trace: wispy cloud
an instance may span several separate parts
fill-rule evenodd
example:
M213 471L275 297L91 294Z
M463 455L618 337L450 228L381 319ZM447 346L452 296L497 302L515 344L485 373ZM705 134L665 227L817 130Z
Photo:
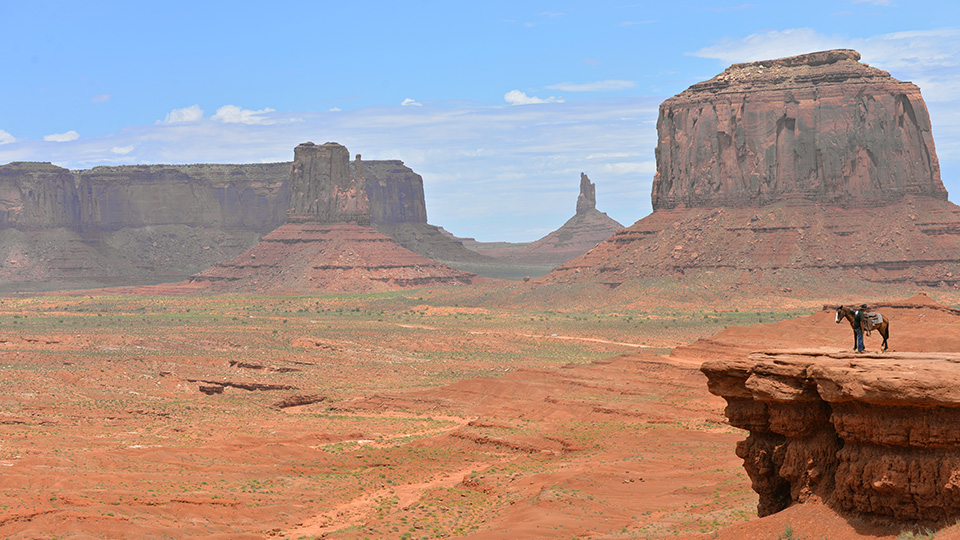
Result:
M104 94L99 94L92 97L90 101L94 103L103 103L112 100L112 95L108 93L102 93Z
M511 90L505 94L504 98L506 102L512 105L523 105L549 103L564 103L563 99L552 96L547 98L541 98L533 96L529 96L520 90Z
M123 147L117 146L111 147L111 152L116 154L123 155L128 154L134 150L134 145L128 145Z
M636 87L635 82L623 80L605 80L589 83L578 84L566 82L548 86L546 87L550 89L573 92L593 92L616 91Z
M213 120L225 123L235 123L251 125L272 125L278 121L267 116L269 113L276 112L273 108L266 108L259 110L244 109L238 106L232 105L226 105L219 108L216 113L211 117Z
M12 143L18 140L12 135L4 130L0 130L0 145Z
M420 107L423 105L422 104L411 98L405 98L402 103L401 101L401 106L415 106Z
M47 135L43 137L44 141L53 142L67 142L76 140L79 138L79 134L75 130L71 130L64 133L58 134L53 134Z
M156 122L158 123L171 124L194 122L202 120L204 111L197 105L193 105L189 107L174 109L167 114L164 120Z

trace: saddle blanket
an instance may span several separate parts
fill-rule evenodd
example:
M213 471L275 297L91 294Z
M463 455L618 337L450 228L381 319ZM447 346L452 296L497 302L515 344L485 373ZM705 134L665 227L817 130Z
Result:
M880 325L883 321L883 317L880 313L874 312L868 312L864 314L867 321L873 325Z

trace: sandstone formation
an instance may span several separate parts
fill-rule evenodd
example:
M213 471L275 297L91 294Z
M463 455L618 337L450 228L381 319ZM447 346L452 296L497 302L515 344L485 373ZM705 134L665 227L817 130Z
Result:
M848 288L849 282L960 287L960 208L946 200L925 106L917 87L857 61L856 51L839 50L732 66L712 80L697 84L661 104L658 126L657 170L652 191L654 212L579 258L558 267L542 283L594 282L617 288L623 283L671 277L728 294L762 293L759 283L796 294Z
M580 174L580 191L576 203L576 213L558 229L531 243L523 244L469 242L465 244L469 248L486 255L513 263L539 265L549 268L565 263L585 253L623 227L620 223L596 209L596 188L585 173Z
M847 205L872 205L896 202L902 195L923 195L945 200L927 109L917 86L893 79L888 73L858 62L860 54L851 50L832 50L787 58L734 65L709 81L698 83L661 104L658 122L657 170L652 197L654 210L679 207L755 206L792 199Z
M254 245L263 235L286 222L291 203L291 180L303 178L303 170L292 176L293 163L223 165L215 164L114 166L72 171L46 163L16 163L0 166L0 289L45 288L125 284L180 280L219 261L228 260ZM336 167L351 170L347 178L361 178L370 203L366 219L375 227L410 248L447 261L486 260L427 224L422 178L398 160L345 163L346 149L341 149ZM336 186L343 197L338 203L321 211L360 216L349 191L361 186ZM301 158L310 153L339 151L315 145L300 148ZM321 209L308 206L294 210L319 215Z
M329 142L318 146L310 141L297 146L294 151L294 159L290 174L291 204L288 213L288 221L314 221L322 223L352 222L366 225L370 224L370 212L369 203L365 190L362 167L351 169L349 161L349 153L345 146Z
M955 519L960 513L960 460L956 451L960 448L960 371L956 370L960 359L960 312L919 296L906 301L873 305L891 320L891 337L895 352L857 354L838 350L849 346L850 327L845 320L835 325L834 305L805 319L781 322L763 329L733 328L676 351L676 355L712 358L701 365L711 392L727 400L726 415L732 425L750 432L748 438L737 445L736 454L741 457L754 489L760 496L758 510L761 517L781 510L792 504L819 501L847 514L880 516L903 521ZM789 333L793 344L804 341L820 348L771 350L770 340ZM867 338L872 348L880 339Z
M471 283L476 276L462 272L425 258L401 246L394 240L369 227L352 223L323 223L314 221L285 224L268 234L252 248L231 260L219 263L191 277L190 283L202 285L207 291L222 292L273 293L342 292L376 292L424 286Z
M220 263L191 277L190 283L217 292L243 292L302 293L320 290L329 291L371 292L434 285L471 283L475 275L448 267L411 251L371 227L371 208L365 187L365 167L358 157L355 168L350 169L347 148L336 143L317 145L309 142L296 146L291 171L291 199L287 223L270 232L255 246L229 261Z

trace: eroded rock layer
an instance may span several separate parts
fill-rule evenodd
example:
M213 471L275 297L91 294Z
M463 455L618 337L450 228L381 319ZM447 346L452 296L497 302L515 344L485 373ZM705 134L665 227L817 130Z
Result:
M762 279L784 293L837 292L856 283L960 287L960 208L946 200L926 109L918 88L861 63L856 51L834 50L776 60L736 64L713 79L695 85L661 104L658 126L657 171L652 190L654 212L577 259L556 268L543 283L599 282L613 288L630 281L673 276L692 283L697 276L705 289L750 294L766 294L757 285Z
M727 400L725 413L731 425L750 431L748 438L737 445L736 454L741 457L754 489L760 496L758 510L761 516L777 512L790 505L818 499L845 513L890 517L900 521L949 521L960 515L960 353L933 350L955 351L960 333L960 312L930 303L913 304L909 302L878 307L891 319L891 339L898 352L857 354L826 349L770 350L710 360L701 365L711 392ZM823 327L829 331L834 317L832 308L821 314L789 324L793 328ZM903 352L919 345L928 352ZM845 333L851 330L845 321L840 321ZM721 335L715 342L731 341ZM713 348L706 342L700 348ZM913 335L921 328L924 335ZM897 345L896 336L904 336Z
M841 274L869 283L960 287L960 207L948 202L927 198L906 197L899 203L886 206L881 211L825 206L772 205L761 208L706 208L661 210L616 233L609 239L584 255L556 268L543 282L564 283L593 280L615 286L629 281L667 275L686 277L713 275L717 284L739 283L747 287L761 276L783 275L782 286L795 289L812 280L827 289L832 287L831 278Z
M652 201L654 210L687 207L756 206L789 199L849 205L886 204L904 195L923 195L945 200L928 112L917 85L892 78L888 73L859 62L860 54L851 50L831 50L787 58L734 65L709 81L698 83L661 104L658 122L657 171L653 186Z
M372 292L437 285L471 283L475 276L432 261L402 247L394 240L367 226L351 223L323 223L315 221L285 224L265 236L257 245L229 261L220 263L191 277L189 282L203 285L208 290L216 292L248 292L301 293L313 291L335 291Z
M35 285L42 288L181 280L217 262L233 258L256 243L265 234L286 222L291 205L291 162L262 164L128 165L72 171L47 163L13 163L0 166L0 289ZM352 212L352 220L365 220L414 251L451 261L483 259L427 223L422 178L399 160L349 162L345 148L339 151L337 165L329 164L326 175L346 173L345 180L362 179L369 203L368 214L352 206L350 190L357 191L357 186L337 186L342 199L319 209L314 195L312 204L295 210L318 216L325 211L327 220L338 219ZM301 170L309 153L335 150L315 145L301 150Z

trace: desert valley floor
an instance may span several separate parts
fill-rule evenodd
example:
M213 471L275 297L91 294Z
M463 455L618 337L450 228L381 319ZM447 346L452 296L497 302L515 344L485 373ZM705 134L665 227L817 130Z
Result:
M650 307L550 307L501 302L497 285L322 297L185 296L154 288L0 298L0 536L7 538L663 538L904 538L910 526L845 519L816 504L797 505L765 519L756 518L757 497L733 449L746 433L725 423L723 399L709 394L699 367L704 359L765 349L815 348L838 353L848 350L851 332L817 302L778 304L776 310ZM927 307L919 297L885 308L893 320L892 350L957 350L960 315ZM957 528L940 525L936 538L958 538ZM956 293L936 300L957 307ZM876 333L866 344L877 355Z

